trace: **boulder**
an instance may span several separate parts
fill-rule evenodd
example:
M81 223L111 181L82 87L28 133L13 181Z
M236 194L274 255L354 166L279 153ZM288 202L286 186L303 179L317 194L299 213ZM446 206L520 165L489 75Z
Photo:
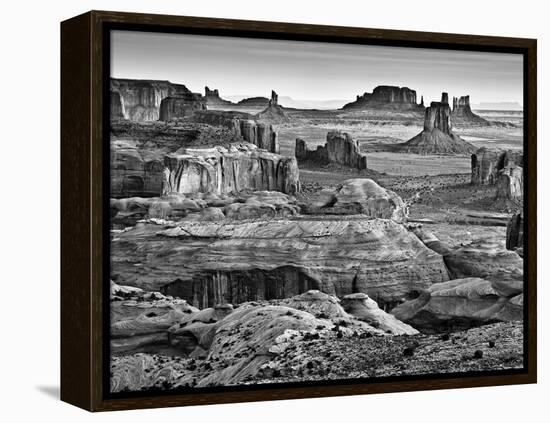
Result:
M111 244L111 269L119 284L130 284L145 289L156 290L185 299L194 305L202 308L221 303L239 303L258 300L284 298L314 289L339 297L356 292L365 292L385 310L400 302L414 297L422 289L436 282L449 280L442 256L428 248L412 233L394 220L361 218L330 220L301 217L302 218L248 221L243 223L227 220L218 222L142 223L116 235ZM134 266L135 261L142 263L143 267Z
M509 296L503 296L501 292L495 289L492 281L473 277L453 280L435 284L423 291L417 299L403 303L392 310L392 314L398 319L426 332L463 329L497 321L523 320L523 311L517 295Z
M238 193L244 190L259 190L278 191L289 194L293 194L299 192L300 187L297 163L295 157L287 157L261 150L254 145L243 143L241 144L232 144L227 148L221 146L202 149L185 149L182 154L171 154L164 157L165 177L163 189L164 194L177 193L183 194L206 193L224 194Z
M385 332L395 335L411 335L418 334L418 331L409 325L402 322L392 315L380 309L377 303L364 293L347 294L341 301L341 305L347 313Z
M402 222L406 221L407 215L406 207L402 199L395 193L380 186L371 179L350 179L345 181L334 190L325 190L320 192L316 199L306 206L305 212L311 214L362 214L374 218L392 219L398 222Z

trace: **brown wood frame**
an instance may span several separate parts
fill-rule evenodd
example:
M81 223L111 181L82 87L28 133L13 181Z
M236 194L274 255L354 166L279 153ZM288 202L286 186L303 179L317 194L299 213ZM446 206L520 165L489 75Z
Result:
M91 411L175 406L378 393L530 383L536 383L537 342L536 337L536 173L536 40L527 39L312 25L97 11L91 11L61 23L61 400ZM106 222L103 208L104 158L103 132L104 134L102 87L106 78L102 52L106 24L150 26L187 29L236 31L252 38L261 34L265 37L342 42L356 42L423 47L493 51L512 51L524 54L524 86L526 182L526 273L525 309L526 323L526 370L520 373L457 377L395 379L379 382L358 382L353 384L298 387L279 386L274 388L243 391L182 394L115 399L105 399L103 389L104 298L106 293L104 281L103 226Z

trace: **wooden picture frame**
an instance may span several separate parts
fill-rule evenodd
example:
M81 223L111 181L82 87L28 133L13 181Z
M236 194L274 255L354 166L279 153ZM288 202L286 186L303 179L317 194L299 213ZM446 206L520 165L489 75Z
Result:
M537 60L536 40L528 39L313 25L99 11L92 11L61 22L61 400L90 411L97 411L317 397L535 383L537 373L536 304L536 214ZM524 92L525 202L525 272L524 325L525 365L523 370L487 374L392 377L381 380L334 382L304 386L287 385L249 387L241 390L216 389L194 393L158 395L130 394L124 397L109 396L105 386L106 362L105 335L108 328L108 314L109 288L104 276L109 263L104 253L108 240L105 231L109 217L105 202L106 182L110 176L105 162L109 160L109 152L104 140L109 131L105 94L110 71L105 58L109 48L109 32L112 28L140 31L183 32L219 35L396 46L520 53L524 59Z

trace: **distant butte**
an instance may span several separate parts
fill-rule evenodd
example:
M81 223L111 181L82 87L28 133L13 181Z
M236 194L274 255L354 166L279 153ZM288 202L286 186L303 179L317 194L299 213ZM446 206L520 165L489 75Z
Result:
M416 91L407 87L389 86L376 86L371 94L366 92L362 95L358 95L355 101L347 104L343 106L343 109L360 109L379 108L402 109L420 109L424 106L417 104L417 96Z

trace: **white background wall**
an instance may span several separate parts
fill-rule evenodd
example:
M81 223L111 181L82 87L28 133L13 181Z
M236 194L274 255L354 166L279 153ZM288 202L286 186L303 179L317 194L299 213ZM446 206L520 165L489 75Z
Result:
M0 337L0 419L6 422L36 419L51 421L168 421L205 422L217 420L247 422L341 421L474 422L519 422L530 416L541 422L549 417L534 417L548 409L548 336L543 337L542 328L548 326L548 279L549 227L548 222L550 172L545 162L550 153L546 119L548 114L548 72L550 32L545 1L409 1L321 1L275 0L266 2L238 0L171 1L167 0L97 1L72 0L64 2L11 0L2 4L0 67L1 148L0 162L2 203L0 225L1 274ZM59 343L59 22L90 9L112 10L296 22L381 28L496 35L538 38L539 158L539 385L534 385L363 396L110 413L93 415L58 401Z

